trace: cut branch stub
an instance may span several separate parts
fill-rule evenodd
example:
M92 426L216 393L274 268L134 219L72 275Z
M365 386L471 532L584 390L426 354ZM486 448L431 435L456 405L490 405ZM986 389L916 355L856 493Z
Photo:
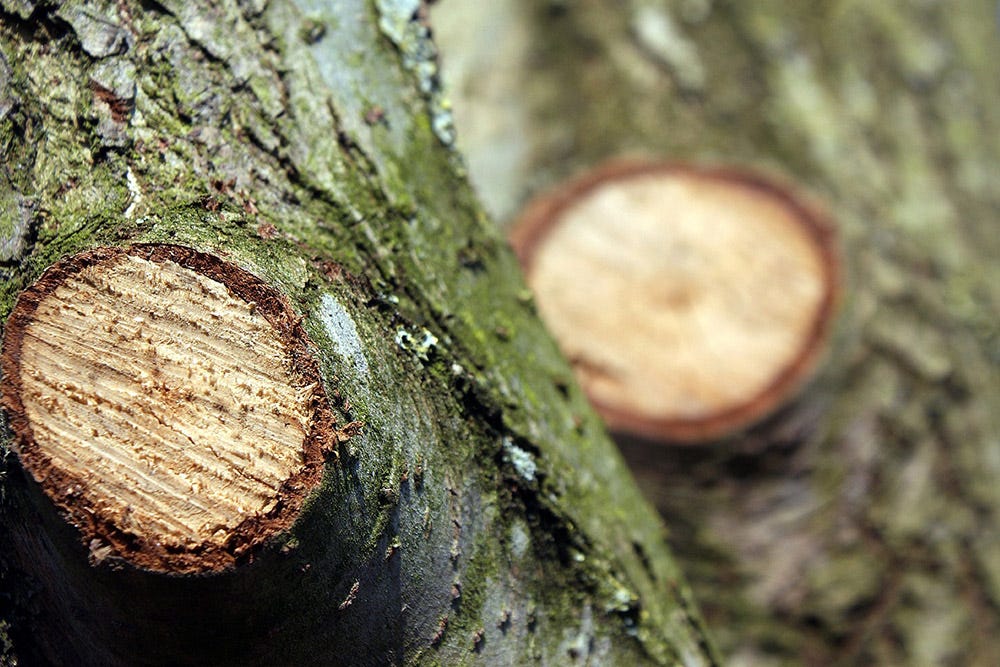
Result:
M593 404L614 430L667 441L688 442L717 438L752 424L772 412L809 376L822 350L837 299L838 269L833 229L823 215L781 185L741 171L639 162L614 162L532 202L510 235L544 318L573 365Z
M127 248L97 248L59 262L21 295L7 323L2 347L2 403L15 436L15 449L24 467L81 534L93 557L118 557L147 570L181 573L217 571L250 559L256 547L292 525L306 495L319 483L325 454L335 442L333 418L304 331L286 299L259 279L222 259L179 246L143 245Z

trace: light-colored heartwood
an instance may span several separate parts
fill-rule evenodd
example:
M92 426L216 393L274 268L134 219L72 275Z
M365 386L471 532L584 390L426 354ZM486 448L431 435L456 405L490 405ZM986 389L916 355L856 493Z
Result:
M21 399L37 446L55 468L81 481L76 488L63 490L70 496L79 494L122 532L171 548L208 544L223 545L243 519L272 509L281 483L302 469L309 417L309 386L294 371L286 347L275 328L248 302L232 295L224 284L170 261L153 261L122 253L110 260L86 266L43 297L25 330L21 346Z
M598 170L534 202L512 234L542 315L574 367L591 400L613 428L659 438L689 441L716 437L755 422L776 407L806 377L821 346L837 288L830 233L813 210L777 185L740 172L621 162Z

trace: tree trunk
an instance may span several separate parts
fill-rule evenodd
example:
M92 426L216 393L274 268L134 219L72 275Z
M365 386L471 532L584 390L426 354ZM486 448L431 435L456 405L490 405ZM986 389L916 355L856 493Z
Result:
M533 311L514 260L465 184L424 15L418 0L344 0L340 2L5 2L0 17L0 141L4 156L0 181L0 317L6 322L4 386L8 425L0 472L0 656L18 664L548 664L713 664L712 650L663 538L662 524L640 494ZM285 352L306 383L314 367L322 383L302 386L335 425L309 457L326 459L321 478L287 525L278 518L261 544L221 545L211 563L184 546L157 545L158 559L143 560L157 538L138 538L140 527L98 526L79 501L90 489L61 489L7 449L29 451L28 430L42 428L20 399L28 361L24 332L59 285L84 289L99 283L114 262L144 267L150 287L134 290L138 300L155 298L157 281L186 280L235 308L264 313L259 329L306 342ZM268 355L256 349L221 376L222 383ZM222 337L240 329L226 319L210 330ZM69 297L62 304L67 312L84 298Z
M674 161L746 166L777 173L822 197L841 229L847 295L825 370L800 398L775 418L746 434L700 449L672 449L622 438L624 453L672 528L671 539L723 649L738 664L1000 664L1000 484L1000 410L1000 262L998 163L1000 159L1000 31L994 2L774 2L767 0L659 0L490 3L444 0L434 14L446 79L454 91L460 144L469 155L473 181L498 218L510 221L527 196L609 156L639 153ZM490 60L496 44L505 66Z

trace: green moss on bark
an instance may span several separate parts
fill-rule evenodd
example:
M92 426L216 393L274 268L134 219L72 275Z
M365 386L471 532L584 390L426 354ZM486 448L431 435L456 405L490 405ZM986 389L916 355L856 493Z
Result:
M526 651L548 662L587 661L589 651L606 660L709 663L712 655L662 540L660 525L636 490L578 391L563 389L569 372L528 306L515 262L462 179L457 157L442 141L442 101L425 89L431 57L418 15L396 16L406 35L397 41L376 21L388 8L360 1L344 3L336 17L305 4L172 3L141 8L126 2L106 7L125 47L100 51L83 23L39 12L35 24L0 21L0 36L12 65L11 80L45 142L28 168L37 205L36 238L3 270L0 316L8 314L18 293L60 257L97 245L154 242L182 244L226 257L284 291L314 341L325 384L343 421L362 422L297 522L264 561L303 587L298 604L276 602L299 638L315 627L337 659L408 662L416 664L518 662ZM504 461L504 442L514 442L534 458L534 479L526 481ZM311 656L309 639L260 648L263 662ZM396 341L399 330L437 340L417 353ZM32 154L24 135L10 131L0 137L23 155ZM408 67L410 32L424 61ZM19 530L19 514L5 505L4 520ZM14 616L15 630L35 621ZM94 574L113 587L112 572Z

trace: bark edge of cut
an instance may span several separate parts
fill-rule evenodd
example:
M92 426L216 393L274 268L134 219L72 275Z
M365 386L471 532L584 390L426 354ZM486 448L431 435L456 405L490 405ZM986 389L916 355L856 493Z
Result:
M577 327L564 326L561 332L554 305L546 315L548 295L536 293L540 309L573 364L591 401L613 430L663 442L689 444L718 439L759 422L781 407L812 375L822 357L840 297L840 266L836 228L828 214L820 206L780 180L736 167L713 167L618 157L531 201L510 232L510 240L534 289L540 256L562 223L596 197L615 188L627 189L642 179L661 179L669 187L691 186L691 191L730 191L732 196L775 212L775 220L800 238L795 242L809 254L816 290L790 352L786 352L769 376L760 380L752 390L699 414L661 410L640 406L626 397L628 391L600 390L599 384L609 362L618 363L613 349L593 356L584 345L575 345L572 336L588 336L585 310L598 311L606 306L592 296L578 298ZM634 396L651 395L667 386L651 384L630 390ZM619 321L616 336L630 337L629 328ZM657 211L665 226L670 224L672 211ZM617 221L622 234L628 233L630 220ZM608 260L620 251L614 250L601 259ZM610 234L605 240L610 245L617 242ZM620 361L628 375L627 365L635 361ZM639 293L642 284L628 285ZM620 299L642 298L627 294ZM551 253L572 251L555 249Z
M0 400L14 436L13 448L24 468L79 534L93 561L122 560L141 569L177 574L210 573L251 561L258 548L293 525L307 497L319 484L327 455L337 452L337 430L309 340L287 297L259 278L225 259L180 245L138 244L128 247L96 247L56 262L20 295L6 323L2 346ZM100 280L120 268L112 284Z

